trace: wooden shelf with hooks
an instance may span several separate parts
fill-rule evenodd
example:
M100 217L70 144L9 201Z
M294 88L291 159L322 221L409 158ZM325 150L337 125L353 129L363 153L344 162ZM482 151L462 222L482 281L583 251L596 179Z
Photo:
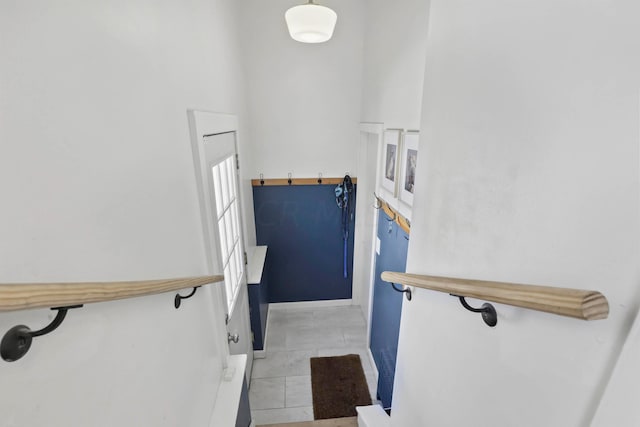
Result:
M252 186L286 186L290 185L294 186L307 185L337 185L343 183L343 177L337 178L327 178L323 177L321 178L315 177L317 178L291 178L291 184L289 184L289 178L265 179L251 179ZM357 177L351 177L353 184L357 184Z
M410 234L410 221L387 203L388 202L377 196L376 197L379 205L383 210L392 220L398 224L405 233Z

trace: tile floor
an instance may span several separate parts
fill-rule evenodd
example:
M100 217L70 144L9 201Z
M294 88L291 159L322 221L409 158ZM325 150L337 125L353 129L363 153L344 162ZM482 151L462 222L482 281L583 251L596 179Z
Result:
M376 381L366 347L367 341L365 321L359 306L341 306L320 308L285 308L269 309L266 359L254 359L249 395L252 414L255 425L313 420L310 368L310 357L334 356L359 353L372 396L375 401Z

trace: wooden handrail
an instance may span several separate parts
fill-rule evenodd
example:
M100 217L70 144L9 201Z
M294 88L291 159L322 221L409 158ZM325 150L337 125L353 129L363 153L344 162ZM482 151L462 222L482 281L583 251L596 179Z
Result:
M586 320L604 319L608 317L609 309L608 301L600 292L594 291L519 284L421 275L395 272L383 272L381 276L384 281L427 289L465 297L473 298L556 314Z
M63 283L35 283L13 284L0 284L0 311L12 311L37 308L61 307L123 299L162 293L224 281L223 275L156 280L111 282Z

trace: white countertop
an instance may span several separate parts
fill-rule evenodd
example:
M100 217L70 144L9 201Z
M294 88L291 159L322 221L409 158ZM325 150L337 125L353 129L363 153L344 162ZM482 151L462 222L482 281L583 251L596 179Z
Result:
M247 259L248 263L247 268L247 284L258 284L260 283L264 267L267 251L267 246L256 246L247 248Z

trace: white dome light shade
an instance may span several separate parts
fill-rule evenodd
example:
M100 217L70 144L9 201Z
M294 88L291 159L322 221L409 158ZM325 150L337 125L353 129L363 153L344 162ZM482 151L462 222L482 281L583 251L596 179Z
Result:
M301 5L293 7L287 10L285 14L285 18L290 35L296 41L307 43L320 43L328 41L332 36L337 19L337 14L331 9L327 7L315 4L310 1L308 4Z

